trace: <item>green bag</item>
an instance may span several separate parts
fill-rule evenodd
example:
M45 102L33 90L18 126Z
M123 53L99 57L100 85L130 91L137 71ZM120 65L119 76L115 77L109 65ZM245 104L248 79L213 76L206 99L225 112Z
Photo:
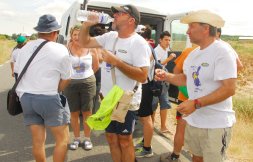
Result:
M187 88L186 86L178 86L179 90L185 97L189 98Z
M114 108L122 96L124 92L119 86L115 85L114 85L112 89L109 92L104 98L101 103L99 108L97 112L89 117L88 118L86 122L91 129L98 130L103 130L106 128L107 128L111 121L111 115Z

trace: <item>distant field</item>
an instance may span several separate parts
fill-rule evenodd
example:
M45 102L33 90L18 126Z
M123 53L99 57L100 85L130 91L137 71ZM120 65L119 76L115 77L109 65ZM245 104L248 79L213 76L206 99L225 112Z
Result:
M0 40L0 64L2 64L9 59L10 59L11 54L13 47L15 47L16 44L15 41L11 40Z

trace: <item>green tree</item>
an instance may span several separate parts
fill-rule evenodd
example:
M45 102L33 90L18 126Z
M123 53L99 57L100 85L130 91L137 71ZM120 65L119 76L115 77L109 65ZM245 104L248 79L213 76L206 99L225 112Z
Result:
M11 37L12 37L13 40L16 40L18 36L16 33L13 33Z

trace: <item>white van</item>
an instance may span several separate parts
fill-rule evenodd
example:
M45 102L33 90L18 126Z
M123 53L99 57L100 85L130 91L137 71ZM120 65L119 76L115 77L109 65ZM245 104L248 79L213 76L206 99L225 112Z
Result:
M171 51L172 51L178 55L180 55L182 50L191 45L186 33L188 26L185 24L181 24L179 20L182 16L187 13L175 14L177 15L167 14L161 13L160 11L149 8L144 7L133 4L137 7L141 15L141 19L140 24L145 25L147 24L151 26L153 30L152 33L152 37L155 41L157 46L159 39L160 35L162 31L169 31L171 34L171 40L170 47ZM76 19L76 14L79 9L86 10L96 10L94 11L109 13L107 14L112 15L111 6L120 6L125 4L118 2L106 2L102 0L91 0L87 1L85 0L80 2L80 1L75 1L63 15L61 21L62 28L59 35L58 42L63 43L61 44L66 44L70 38L70 34L69 32L71 27L78 23ZM170 96L171 96L170 100L173 102L177 102L177 98L178 90L176 86L171 86L170 91ZM173 63L169 63L166 68L171 72L174 66Z

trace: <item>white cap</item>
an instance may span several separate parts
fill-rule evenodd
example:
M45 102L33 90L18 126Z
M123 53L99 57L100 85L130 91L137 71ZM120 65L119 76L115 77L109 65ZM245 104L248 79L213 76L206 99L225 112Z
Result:
M135 32L140 33L144 32L143 31L143 29L147 28L143 25L138 25L135 30Z
M201 23L205 23L215 27L220 28L224 26L225 22L222 18L222 17L218 15L207 10L197 10L199 11L195 11L187 13L186 15L181 18L180 22L185 24L189 24L195 22Z
M21 36L25 36L30 37L32 35L29 33L21 33Z

